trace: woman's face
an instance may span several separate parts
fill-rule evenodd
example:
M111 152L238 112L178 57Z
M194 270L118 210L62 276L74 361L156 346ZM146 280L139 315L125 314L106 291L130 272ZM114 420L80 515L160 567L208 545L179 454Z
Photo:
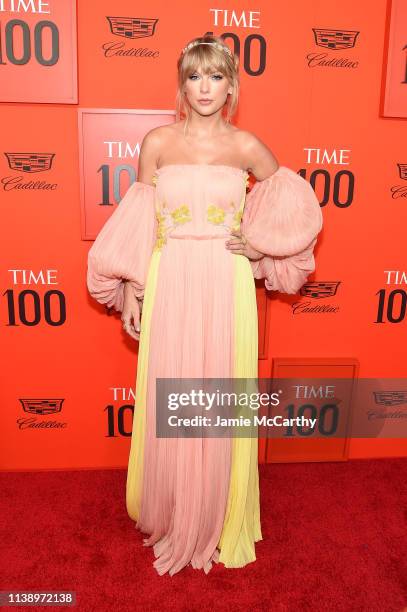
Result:
M201 68L199 68L187 78L184 85L184 92L187 99L193 110L202 115L210 115L220 110L226 102L228 93L232 93L233 89L228 80L221 72L213 70L208 74L203 74Z

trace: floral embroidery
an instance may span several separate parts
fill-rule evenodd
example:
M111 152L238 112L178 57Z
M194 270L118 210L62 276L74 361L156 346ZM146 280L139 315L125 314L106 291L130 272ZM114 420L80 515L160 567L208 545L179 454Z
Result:
M182 204L172 211L169 210L165 200L162 204L161 209L157 198L156 201L156 217L158 222L156 243L153 250L161 250L163 246L167 241L167 235L170 230L178 226L192 221L191 210L187 204ZM246 194L245 188L239 205L231 201L227 210L214 204L207 205L207 221L218 226L223 226L229 231L238 231L243 217L243 212ZM246 171L244 174L245 187L249 186L249 175ZM155 186L157 181L157 175L153 175L152 180Z
M212 204L207 207L207 220L211 223L222 226L229 230L239 230L241 220L243 215L243 211L239 209L236 210L235 204L232 201L228 211L222 208Z
M212 204L208 206L207 211L207 220L212 223L217 224L223 224L226 212L225 210Z
M175 224L182 224L191 221L191 216L190 211L187 205L182 205L170 213L173 219Z
M190 208L185 203L172 211L169 210L165 202L163 202L162 213L157 207L156 216L158 222L157 233L157 239L153 250L161 250L162 246L167 242L167 234L169 230L181 224L183 224L192 220ZM167 218L170 223L168 226L167 222Z
M240 229L240 226L243 215L243 211L246 194L246 188L249 184L249 173L245 172L243 176L245 184L245 189L240 203L238 206L231 200L228 210L226 210L213 204L209 204L207 208L207 220L211 223L222 226L231 231L235 231Z
M156 216L158 221L157 234L157 239L155 245L155 250L160 250L165 242L166 242L165 235L165 218L162 214L158 212Z
M239 230L240 228L240 224L243 216L243 212L242 210L238 210L233 217L235 223L232 227L233 230Z

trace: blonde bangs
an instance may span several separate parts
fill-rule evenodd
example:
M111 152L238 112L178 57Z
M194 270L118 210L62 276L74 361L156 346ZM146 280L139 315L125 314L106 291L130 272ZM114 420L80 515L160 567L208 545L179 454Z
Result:
M218 50L214 47L209 45L199 45L194 47L186 54L181 66L180 73L182 80L182 84L193 73L201 67L203 74L219 71L227 77L231 77L230 71L230 67L225 56L226 53Z

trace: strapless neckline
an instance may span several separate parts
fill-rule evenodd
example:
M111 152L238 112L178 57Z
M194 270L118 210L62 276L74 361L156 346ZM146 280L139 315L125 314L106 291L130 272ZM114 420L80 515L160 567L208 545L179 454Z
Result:
M226 169L243 175L247 174L248 175L247 171L241 168L234 166L224 164L198 163L181 163L177 164L174 163L170 164L165 164L159 168L154 172L159 173L164 170L172 168L184 168L195 167L199 168L203 167L208 168L215 168Z

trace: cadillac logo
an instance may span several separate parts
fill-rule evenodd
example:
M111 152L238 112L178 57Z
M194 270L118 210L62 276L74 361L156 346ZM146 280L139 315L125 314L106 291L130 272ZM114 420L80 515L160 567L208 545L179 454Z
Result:
M407 164L403 164L399 163L401 164L397 164L399 171L399 175L401 179L406 180L407 180Z
M316 299L331 297L334 295L336 295L337 289L341 281L320 281L318 282L310 282L305 284L300 290L300 295Z
M353 48L355 44L359 32L355 31L328 29L324 29L312 28L314 35L316 44L319 46L334 50Z
M380 405L391 406L407 403L407 391L384 391L380 392L374 392L375 402Z
M107 17L110 27L111 32L115 35L130 39L135 39L153 36L158 19L154 18L143 18L121 17Z
M46 153L42 154L36 153L5 153L8 160L9 166L12 170L17 170L28 173L35 173L47 171L51 168L53 158L56 154Z
M64 399L57 398L59 399L20 399L24 411L28 413L35 414L39 414L43 415L56 413L61 412Z

